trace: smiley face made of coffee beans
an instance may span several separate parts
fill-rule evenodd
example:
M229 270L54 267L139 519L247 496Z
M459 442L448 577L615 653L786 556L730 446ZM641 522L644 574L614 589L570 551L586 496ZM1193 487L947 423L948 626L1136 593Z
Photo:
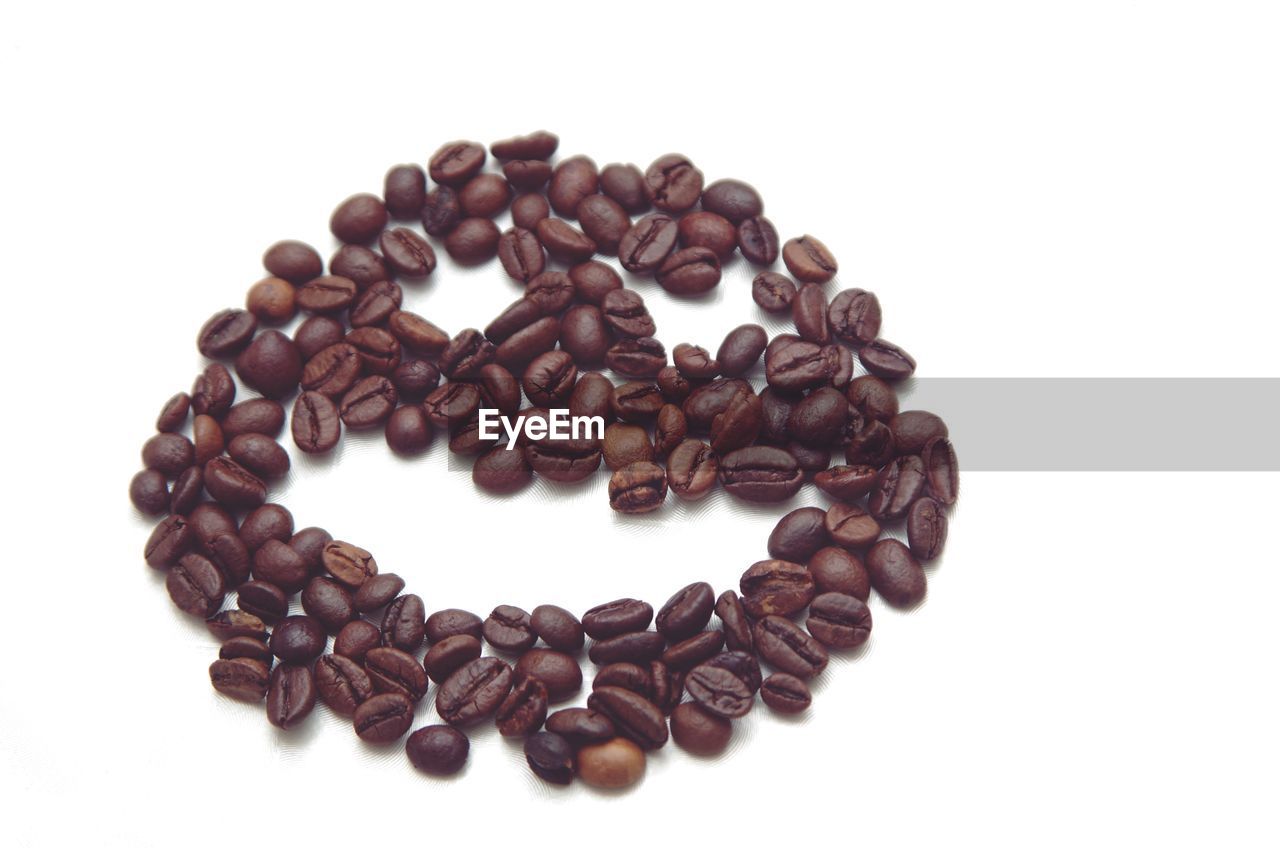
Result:
M551 164L559 138L538 132L490 145L499 174L480 143L444 144L427 164L392 167L382 196L360 193L338 204L329 226L342 245L325 268L316 249L296 241L277 242L264 253L267 277L250 287L245 308L220 311L202 326L196 344L210 362L193 386L165 403L129 493L139 511L163 516L144 548L178 609L204 620L222 646L209 671L214 689L227 696L266 705L267 720L282 729L298 726L321 700L369 744L390 745L411 731L417 704L434 684L439 722L408 734L405 753L416 768L435 774L456 773L469 755L466 727L493 720L502 735L524 738L528 767L546 781L622 788L642 777L646 754L669 741L702 755L721 752L758 695L771 710L794 714L810 705L808 681L827 666L829 651L855 649L870 636L869 593L874 589L890 606L911 607L926 595L924 562L940 555L958 490L957 460L942 419L926 411L901 411L892 384L914 373L913 357L882 337L878 296L857 287L826 295L838 262L823 242L807 234L781 243L755 188L731 178L704 185L703 173L683 155L663 155L646 170L574 156ZM388 448L402 456L422 452L440 429L454 455L474 457L474 485L491 492L512 493L539 477L576 482L608 466L610 507L625 514L658 510L668 496L698 500L718 487L747 502L783 502L811 480L833 503L788 512L768 537L768 557L744 570L737 593L699 582L681 588L659 608L629 597L602 604L578 616L558 606L498 606L486 618L455 608L432 613L365 549L316 527L297 530L287 508L267 501L270 481L289 470L290 456L277 440L287 425L296 448L312 455L331 451L345 429L384 428ZM693 297L713 289L734 250L760 268L751 293L762 310L792 313L796 332L769 339L761 325L732 329L716 351L679 343L669 360L642 297L596 254L615 256L627 275L650 276L674 296ZM450 334L402 307L400 280L425 279L437 266L433 240L461 265L498 260L526 292L486 327ZM598 668L586 706L547 711L582 690L581 651ZM597 424L563 438L544 437L566 418ZM765 386L759 393L746 378L763 358ZM235 402L236 382L225 362L257 397ZM492 219L510 206L514 226L501 233ZM305 313L292 336L261 325L281 325ZM908 545L881 534L904 521ZM391 221L420 220L425 235ZM780 256L790 276L771 270Z

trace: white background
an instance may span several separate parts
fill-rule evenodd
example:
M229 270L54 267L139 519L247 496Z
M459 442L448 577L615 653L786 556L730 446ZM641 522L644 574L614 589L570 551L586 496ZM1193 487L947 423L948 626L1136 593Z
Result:
M4 614L0 618L0 840L8 844L207 844L245 834L257 845L301 835L330 843L399 838L430 844L493 827L530 844L551 843L565 821L573 839L631 845L733 838L908 844L1276 843L1277 736L1275 475L968 473L945 560L931 570L929 601L908 615L877 604L870 648L832 664L804 721L782 721L758 707L723 758L700 762L671 745L652 759L645 783L623 796L547 788L525 770L517 747L488 732L476 737L465 779L439 782L412 771L399 748L374 752L321 706L302 730L278 733L253 709L216 696L206 678L217 645L168 604L161 578L140 559L149 526L128 505L126 487L160 404L199 370L193 335L210 312L240 302L272 240L297 236L329 249L328 212L347 193L379 190L384 169L460 136L485 142L544 126L561 134L561 153L644 164L670 149L690 155L708 175L752 180L784 235L818 234L840 257L839 287L872 287L885 305L885 333L917 356L920 376L1274 376L1280 143L1278 19L1269 3L772 4L344 4L7 4L0 17L3 275ZM691 579L726 588L758 557L779 509L740 510L720 495L693 509L672 503L659 517L624 521L608 511L601 478L569 495L538 486L508 501L478 496L465 473L446 473L442 442L416 463L391 460L379 438L348 440L336 462L298 463L279 495L299 520L368 546L434 607L557 602L576 610L625 594L659 601ZM407 305L450 330L482 325L519 292L497 267L462 273L444 263L428 284L407 287ZM737 265L707 305L682 305L642 283L663 339L715 345L731 326L760 318ZM1230 409L1200 409L1190 397L1186 414L1204 418L1204 451L1231 435ZM551 528L580 520L582 540L564 543Z

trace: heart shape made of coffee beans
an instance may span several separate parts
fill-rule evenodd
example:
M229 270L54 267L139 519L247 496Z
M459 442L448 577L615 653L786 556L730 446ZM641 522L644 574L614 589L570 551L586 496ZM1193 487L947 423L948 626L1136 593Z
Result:
M912 376L916 363L904 350L880 337L881 307L875 294L855 287L826 296L838 262L822 242L807 234L781 243L754 187L731 178L709 184L684 155L661 156L646 170L573 156L551 164L559 138L542 131L490 145L502 172L486 171L486 147L466 140L442 145L427 166L397 165L387 173L383 195L357 194L338 204L329 225L341 245L325 269L318 251L298 241L278 241L263 256L267 277L250 287L246 307L214 314L198 333L198 350L211 360L192 388L165 403L129 493L138 510L162 517L144 548L178 609L201 618L222 646L208 672L221 694L266 706L267 719L279 728L295 728L321 700L371 744L389 744L411 731L416 705L434 683L439 723L411 732L404 747L414 767L436 775L456 773L469 755L465 727L492 720L503 735L523 738L530 770L546 781L618 788L638 781L648 752L669 741L701 755L721 752L757 696L781 714L802 711L811 703L808 681L826 667L830 650L857 649L870 635L872 589L892 606L912 607L926 594L924 562L940 555L958 490L958 466L945 423L929 411L901 411L891 383ZM474 458L473 483L488 492L514 493L537 476L562 483L583 480L607 465L609 506L622 514L655 511L669 497L698 500L717 488L750 502L785 502L810 481L832 500L830 508L802 507L781 517L768 539L768 558L745 569L737 592L692 582L659 607L627 597L576 614L557 606L498 606L485 618L456 608L432 612L365 549L312 526L296 532L290 511L268 500L269 482L290 469L290 455L277 441L287 421L296 448L311 455L330 452L346 430L382 428L391 451L420 454L441 428L453 455ZM716 350L680 343L670 365L644 301L600 255L615 256L628 275L651 276L671 295L695 298L719 285L722 263L735 252L765 269L781 258L790 276L764 269L753 279L753 297L762 310L792 314L797 332L770 338L759 324L736 327ZM400 280L423 280L437 267L433 239L459 264L476 265L496 258L526 292L484 328L450 334L402 307ZM538 437L562 412L609 426L563 439ZM581 651L597 670L586 706L548 710L582 690ZM520 426L493 439L482 427L481 410L493 410ZM240 382L261 396L238 402L229 360ZM747 378L763 357L765 387L759 394ZM514 225L502 233L492 219L509 207ZM904 522L908 543L884 535L885 528ZM277 328L305 313L291 338ZM421 219L424 234L391 220Z

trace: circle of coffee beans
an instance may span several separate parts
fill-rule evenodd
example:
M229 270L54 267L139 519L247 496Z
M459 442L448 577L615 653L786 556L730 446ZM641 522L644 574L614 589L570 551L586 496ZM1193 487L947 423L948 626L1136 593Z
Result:
M200 328L196 346L210 361L191 389L165 401L129 493L139 511L161 517L145 546L146 563L165 572L165 587L178 609L203 619L222 646L208 673L218 693L264 705L272 725L294 728L322 701L370 744L404 743L409 762L426 773L452 775L466 764L469 726L493 721L502 735L523 738L528 767L545 781L622 788L642 777L646 754L670 739L698 756L724 751L738 720L759 700L782 714L804 711L831 651L857 650L871 634L870 591L896 607L912 607L926 595L924 562L940 556L958 489L957 461L944 421L928 411L900 411L893 383L912 376L915 360L881 335L881 306L875 293L857 288L826 294L838 266L831 251L811 234L781 241L754 187L732 178L709 183L684 155L663 155L645 170L573 156L551 164L559 138L538 132L489 145L461 140L443 145L426 164L391 167L381 196L359 193L337 205L329 226L342 245L327 263L306 243L282 240L265 251L266 277L249 288L245 307L219 311ZM518 491L537 477L574 482L609 467L608 504L622 513L649 513L670 497L698 501L718 487L737 499L766 503L785 502L810 481L832 500L830 508L802 507L782 516L767 540L768 557L745 568L736 591L691 582L658 607L630 597L603 603L579 615L557 606L498 606L484 617L459 609L431 610L365 548L315 527L297 528L287 508L267 501L271 483L291 467L281 434L309 455L332 451L346 429L382 428L390 450L409 457L444 437L452 454L474 457L474 485L493 494ZM600 255L615 256L628 274L651 277L676 297L696 297L719 285L722 265L736 251L761 268L751 294L762 310L792 314L796 332L770 337L759 324L740 325L715 348L680 342L668 354L642 298ZM484 328L449 333L403 307L400 282L432 275L440 248L462 265L497 261L525 292ZM532 421L559 409L609 422L601 438L483 440L476 415L482 406ZM597 669L585 707L556 707L581 692L583 648ZM439 722L413 730L416 706L432 686ZM759 394L747 378L762 360L766 386ZM491 219L510 207L514 226L501 233ZM237 401L237 381L261 396ZM305 315L291 337L276 328ZM884 535L904 523L907 544ZM418 219L427 237L403 224Z

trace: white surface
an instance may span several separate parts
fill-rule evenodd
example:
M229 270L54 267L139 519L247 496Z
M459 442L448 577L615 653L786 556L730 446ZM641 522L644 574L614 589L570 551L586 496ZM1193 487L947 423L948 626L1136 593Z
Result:
M398 748L373 752L322 707L294 734L276 733L257 711L215 696L206 679L215 644L173 609L139 554L148 531L124 495L160 403L197 372L194 332L211 311L240 302L270 241L295 236L328 246L328 210L352 191L377 190L389 164L423 160L442 140L499 138L545 125L562 135L561 151L643 164L673 148L690 155L708 175L751 179L783 233L814 232L840 257L840 284L875 288L887 311L885 334L917 355L922 376L1273 375L1280 181L1275 10L1264 4L1079 3L780 5L567 7L413 4L348 17L313 6L10 5L0 14L8 319L3 337L7 611L0 619L0 830L6 844L209 844L240 831L267 845L294 834L332 842L400 837L437 843L494 824L534 843L552 842L554 816L572 816L575 841L622 823L611 844L651 844L671 828L690 844L732 834L881 844L1276 843L1276 731L1274 474L968 474L945 561L931 572L928 603L906 616L877 605L870 649L824 673L809 717L783 722L761 707L741 724L730 755L698 762L671 745L652 760L643 786L623 796L551 791L525 771L517 748L488 732L475 741L466 780L436 781L414 774ZM444 472L442 443L416 464L391 460L379 439L349 440L338 463L298 464L280 496L299 520L367 545L433 607L557 602L576 610L626 593L659 601L693 578L726 588L762 553L777 508L746 519L720 495L704 506L631 521L610 515L600 479L564 499L537 488L498 504L473 493L467 475ZM452 330L483 323L518 293L495 266L407 288L407 305ZM669 348L682 339L714 345L729 327L757 317L741 272L729 275L710 304L690 308L642 285ZM588 542L558 545L548 526L580 514ZM1200 410L1212 435L1229 410ZM602 44L597 31L625 35L626 46Z

